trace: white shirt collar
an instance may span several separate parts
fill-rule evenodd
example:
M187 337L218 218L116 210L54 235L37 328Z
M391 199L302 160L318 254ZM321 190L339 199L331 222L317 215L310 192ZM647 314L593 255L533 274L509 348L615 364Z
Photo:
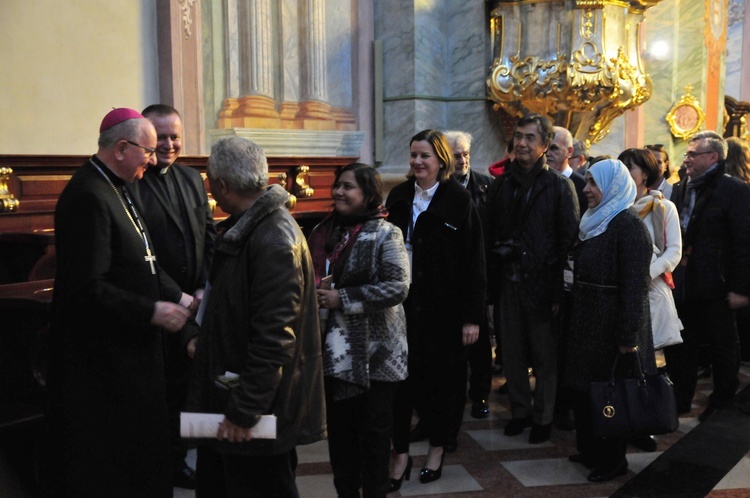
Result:
M415 180L415 196L421 198L419 199L430 201L434 195L440 183L438 180L434 185L428 189L422 189Z
M571 178L570 177L573 172L572 168L568 165L566 165L565 169L560 173L567 178Z

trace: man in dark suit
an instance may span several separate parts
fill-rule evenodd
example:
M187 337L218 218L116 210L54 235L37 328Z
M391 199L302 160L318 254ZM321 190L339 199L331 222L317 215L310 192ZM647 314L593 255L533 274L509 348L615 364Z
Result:
M142 114L153 123L157 134L156 156L157 164L147 170L140 181L130 184L128 188L150 232L156 252L160 255L160 265L185 293L193 295L200 303L213 252L213 244L216 233L203 180L200 174L194 169L175 163L182 149L182 122L178 111L169 105L156 104L143 109ZM186 398L190 363L197 338L198 326L190 320L179 334L167 336L167 396L173 439L173 466L174 482L176 486L193 489L195 485L194 471L185 463L186 451L179 434L179 417Z
M546 164L545 154L551 147L555 134L551 122L544 116L529 114L517 122L514 134L514 159L503 174L494 180L488 192L486 213L487 239L491 247L493 263L488 265L489 278L497 289L496 305L499 309L503 362L511 406L512 418L504 428L505 436L517 436L530 426L529 443L539 444L549 440L556 397L558 373L558 340L555 328L563 299L563 272L568 254L572 248L578 232L578 204L572 182ZM528 371L530 359L536 379L535 389L532 395Z
M55 461L49 463L46 475L48 496L172 497L164 364L163 331L178 332L187 320L192 297L182 292L160 269L151 239L124 185L141 177L153 159L157 140L154 126L133 109L119 108L107 114L101 124L98 152L75 173L61 194L55 210L55 238L57 266L53 304L51 355L48 379L49 405L45 419L49 425L50 452Z
M492 375L492 359L491 342L488 327L486 321L481 326L478 341L468 347L468 360L470 371L468 395L472 401L471 416L475 418L486 418L489 414L489 405L487 401L491 389ZM455 179L468 190L477 209L481 212L485 203L488 188L492 181L491 177L470 168L470 152L472 137L469 133L461 131L449 131L444 134L452 148L456 164ZM463 404L457 408L458 433L463 416Z
M577 196L581 216L584 214L588 206L588 202L583 192L586 182L583 175L574 171L568 162L573 155L574 151L572 134L566 129L562 127L556 126L554 128L555 134L554 138L550 144L546 154L548 165L573 182Z
M683 343L664 348L668 372L674 384L678 413L690 412L697 381L699 346L708 344L713 373L713 391L709 396L709 405L698 419L703 422L718 409L730 403L738 386L739 358L739 341L735 317L736 310L748 306L750 299L750 192L744 183L727 175L725 162L727 147L725 140L714 131L702 131L690 137L684 161L686 177L674 186L672 198L680 215L683 245L681 262L673 273L675 283L674 296L679 317L684 326L682 333Z

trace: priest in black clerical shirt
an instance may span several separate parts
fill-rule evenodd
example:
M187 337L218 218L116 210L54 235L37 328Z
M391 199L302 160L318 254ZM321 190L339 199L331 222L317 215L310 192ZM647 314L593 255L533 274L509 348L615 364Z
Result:
M193 295L201 301L213 253L213 245L216 233L203 179L197 170L175 163L182 149L183 131L182 120L177 110L168 105L157 104L146 107L141 113L154 124L157 134L156 156L157 164L148 168L141 180L131 183L127 187L144 219L164 271L179 285L183 292ZM179 417L185 403L190 364L198 334L197 324L190 320L179 334L167 336L167 392L173 443L172 449L174 482L176 486L191 489L195 487L194 471L185 462L187 450L180 437L179 428Z

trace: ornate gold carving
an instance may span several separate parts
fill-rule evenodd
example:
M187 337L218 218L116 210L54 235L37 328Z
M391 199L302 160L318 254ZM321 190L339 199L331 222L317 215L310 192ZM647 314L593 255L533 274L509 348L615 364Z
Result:
M494 45L493 62L487 82L488 97L510 115L516 117L532 112L549 116L557 123L571 130L574 135L590 144L599 141L607 134L612 120L649 99L653 90L651 80L641 69L637 33L630 25L639 26L643 16L630 10L631 4L624 19L620 13L611 17L622 20L625 29L607 31L605 24L608 11L616 12L611 1L577 0L574 11L566 11L573 26L568 40L558 40L556 53L545 56L536 54L525 56L524 49L531 51L532 47L519 36L525 27L516 7L505 7L503 2L493 13L493 19L502 19L492 23ZM551 15L559 15L559 7L548 6ZM511 47L506 47L507 40L512 40ZM615 51L604 47L618 47Z
M191 11L196 3L197 0L179 0L179 4L182 15L181 16L183 23L183 27L185 34L185 39L189 39L192 34L191 28L193 22L191 14Z
M581 14L581 35L584 39L589 40L591 39L595 32L595 25L594 12L590 9L585 9Z
M688 84L685 88L685 93L671 109L666 116L666 120L670 127L671 133L677 138L682 139L686 139L699 131L705 122L705 114L698 101L695 97L691 95L692 85Z
M7 213L16 211L20 205L19 201L11 194L8 187L8 183L13 170L10 168L4 167L0 167L0 213Z
M309 166L305 165L302 165L295 168L295 178L293 188L294 189L292 193L297 197L305 198L312 197L314 193L314 189L309 186L307 182L307 177L309 170Z

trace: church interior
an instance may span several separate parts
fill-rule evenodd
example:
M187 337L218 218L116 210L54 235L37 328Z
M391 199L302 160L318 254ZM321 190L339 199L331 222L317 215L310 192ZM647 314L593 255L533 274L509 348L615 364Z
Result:
M269 159L269 182L283 185L293 197L292 214L307 231L331 208L331 184L337 169L355 160L377 166L387 188L403 180L408 168L409 138L422 129L461 130L472 134L471 165L480 172L504 157L516 121L529 111L545 115L589 146L589 156L613 156L628 148L662 144L677 171L691 135L703 129L750 140L750 6L743 0L127 0L112 2L2 0L0 4L0 114L4 116L0 136L0 364L2 397L10 402L0 402L0 497L34 497L36 457L44 398L44 366L41 359L54 276L54 211L57 198L74 172L96 149L100 118L113 108L169 104L179 110L185 127L181 163L205 173L206 158L214 141L230 136L248 137L263 147ZM701 383L693 411L681 418L678 432L658 438L657 452L628 451L633 463L627 475L601 485L586 482L586 473L565 458L576 450L573 434L556 430L550 442L532 448L522 438L502 436L503 422L510 418L507 397L497 391L503 381L494 377L490 418L480 421L465 415L456 455L446 467L446 478L427 486L407 481L397 496L491 497L708 496L715 498L750 496L750 391L750 365L742 365L737 410L702 425L696 419L707 399ZM305 498L335 496L325 443L299 449L298 485ZM175 497L193 497L192 492L175 487ZM415 458L426 453L425 443L415 444ZM215 219L227 216L216 206Z

